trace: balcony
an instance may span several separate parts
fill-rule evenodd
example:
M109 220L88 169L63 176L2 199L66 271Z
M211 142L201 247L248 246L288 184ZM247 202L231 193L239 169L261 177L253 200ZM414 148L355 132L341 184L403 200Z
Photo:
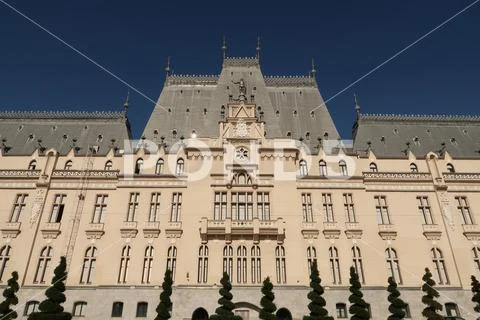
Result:
M165 233L167 238L179 238L182 236L183 232L182 226L182 222L175 222L172 221L168 222L166 227L165 229Z
M21 227L21 223L19 222L8 222L3 225L0 230L3 238L16 238L20 232Z
M87 239L100 239L104 234L104 224L102 223L90 223L86 228L85 232L87 237Z
M308 222L304 222L306 221L302 222L302 227L301 232L304 238L307 239L317 239L319 234L319 226L317 222L311 222L313 221Z
M121 236L123 238L135 238L138 233L137 222L135 221L124 221L122 226L120 230Z
M323 222L323 233L326 239L338 239L340 235L341 232L339 227L338 222L330 221L328 221Z
M469 240L476 241L480 240L480 226L476 224L464 224L462 225L463 229L463 233L465 237Z
M279 218L276 220L259 220L257 217L252 220L232 220L228 218L224 220L209 220L203 217L200 221L200 231L202 242L206 243L210 239L224 238L226 242L231 242L232 238L247 239L250 237L253 239L254 243L258 243L262 239L276 239L279 243L283 242L285 235L284 231L285 229L283 219Z
M393 224L379 224L378 227L379 231L378 233L383 240L395 240L397 236L397 232L396 229Z
M41 232L44 239L56 239L61 232L61 224L59 223L45 223L41 229Z
M442 232L442 231L439 225L435 224L424 224L422 225L423 231L423 235L429 240L438 240L441 238Z
M143 233L145 238L158 238L158 237L160 233L160 223L158 222L145 222L144 225L143 229Z
M357 222L346 222L345 225L345 234L348 239L360 239L363 233L363 231L361 228L360 224Z

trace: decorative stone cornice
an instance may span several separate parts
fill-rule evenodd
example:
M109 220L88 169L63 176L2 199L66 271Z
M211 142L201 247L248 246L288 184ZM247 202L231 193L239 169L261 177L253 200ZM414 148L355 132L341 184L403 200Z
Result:
M0 170L0 178L39 178L40 176L40 170Z
M474 181L479 182L480 180L480 173L443 173L443 177L445 181L461 182L470 181Z
M96 111L92 112L82 111L0 111L0 119L31 119L35 120L44 119L116 119L123 118L126 114L122 111Z
M265 76L264 79L267 87L316 87L317 85L315 79L311 77L305 76Z
M219 76L217 75L180 75L174 74L168 76L166 80L166 85L217 85Z
M431 181L432 177L430 173L426 173L404 172L363 172L364 181Z
M438 122L480 122L480 116L476 115L437 115L405 114L359 114L359 120L387 121L415 121Z
M58 178L82 178L87 177L89 178L114 179L118 178L119 172L118 170L87 170L89 171L83 170L54 170L51 177Z

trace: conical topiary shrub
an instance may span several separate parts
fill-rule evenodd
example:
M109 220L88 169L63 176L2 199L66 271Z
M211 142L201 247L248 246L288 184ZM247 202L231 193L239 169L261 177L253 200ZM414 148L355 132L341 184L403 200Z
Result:
M160 301L156 309L157 315L154 320L167 320L171 318L170 312L172 308L172 303L170 299L172 292L172 285L173 283L171 270L167 269L164 276L164 280L162 284L162 292L160 295Z
M350 269L350 285L351 285L349 289L351 293L349 297L350 306L349 311L351 315L351 320L366 320L370 319L370 314L368 310L368 305L363 299L363 294L361 291L361 286L358 275L353 266Z
M215 314L211 315L209 319L212 320L242 320L241 316L235 316L233 312L234 306L232 302L233 296L230 292L232 288L230 281L229 276L225 271L221 280L222 287L219 291L221 297L217 302L221 305L215 310Z
M54 269L54 276L51 282L52 285L46 290L45 294L47 299L40 303L39 308L40 312L34 312L29 315L28 320L70 320L73 316L69 313L64 311L64 309L61 304L65 302L66 298L64 293L66 289L64 283L67 277L66 268L66 259L63 255L60 260L60 264Z
M474 310L475 312L480 313L480 284L478 280L472 275L471 278L472 281L471 286L472 286L471 290L473 294L473 296L471 300L475 303Z
M432 279L432 275L428 268L425 269L425 274L422 279L425 282L422 286L422 291L426 294L422 297L422 301L426 306L422 312L422 315L429 320L442 320L445 318L436 312L441 311L443 308L441 304L434 299L439 297L439 293L434 288L436 282Z
M9 320L18 318L17 312L11 309L11 305L18 305L18 298L15 293L18 292L19 288L18 281L18 274L15 270L12 274L12 277L8 280L7 285L3 292L3 296L5 299L0 305L0 320Z
M277 319L274 313L277 308L273 301L274 301L275 296L273 292L273 285L268 276L263 282L263 286L261 290L263 296L260 302L262 308L259 314L259 318L265 320L275 320Z
M397 284L392 277L388 277L388 286L387 290L389 293L388 300L390 304L388 309L391 314L386 320L401 320L405 318L406 314L405 309L407 305L403 300L399 298L401 293L398 291Z
M307 298L311 301L308 306L310 312L310 316L304 316L302 320L333 320L334 318L328 315L328 311L325 309L326 303L325 299L322 296L324 292L319 275L318 269L316 260L314 261L311 267L310 286L312 289L308 294Z

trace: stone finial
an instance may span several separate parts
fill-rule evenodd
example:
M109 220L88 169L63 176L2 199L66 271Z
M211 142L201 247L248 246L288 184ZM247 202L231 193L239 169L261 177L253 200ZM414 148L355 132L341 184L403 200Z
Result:
M355 106L355 110L357 117L358 118L360 114L360 110L361 110L358 100L357 94L355 92L354 94L354 100Z
M223 60L225 60L227 56L227 51L226 38L227 37L223 36L223 40L221 49L222 51L223 56Z
M171 59L169 55L167 58L167 63L165 67L165 71L166 77L170 76L172 72L171 65Z
M312 58L311 61L311 67L310 74L312 78L315 78L316 76L316 71L314 58Z
M129 92L128 90L126 99L123 105L125 114L127 113L129 106L129 100L130 90Z
M261 48L260 43L260 36L258 36L257 39L256 53L256 57L259 62L260 59L260 52Z

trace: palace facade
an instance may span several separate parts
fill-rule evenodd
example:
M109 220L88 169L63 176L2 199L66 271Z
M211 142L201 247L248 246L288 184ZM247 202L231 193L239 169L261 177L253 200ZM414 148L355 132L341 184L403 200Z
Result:
M308 77L263 77L258 58L224 58L220 76L184 76L167 73L166 82L141 138L132 141L127 112L0 112L0 190L2 205L0 216L0 284L5 284L14 269L20 274L20 319L37 309L61 256L67 256L68 269L66 310L87 320L154 318L165 270L170 267L174 276L172 320L203 319L216 310L222 272L227 270L232 280L236 313L249 320L258 319L262 280L269 275L273 282L279 319L300 319L308 313L309 266L317 260L329 312L337 319L348 318L349 268L354 265L360 277L366 301L370 303L372 319L386 319L388 312L387 277L395 277L412 319L421 319L421 281L425 266L432 270L446 315L460 315L467 319L474 319L470 288L470 275L480 276L480 117L468 116L363 114L356 103L352 140L341 140L316 84L314 68Z

